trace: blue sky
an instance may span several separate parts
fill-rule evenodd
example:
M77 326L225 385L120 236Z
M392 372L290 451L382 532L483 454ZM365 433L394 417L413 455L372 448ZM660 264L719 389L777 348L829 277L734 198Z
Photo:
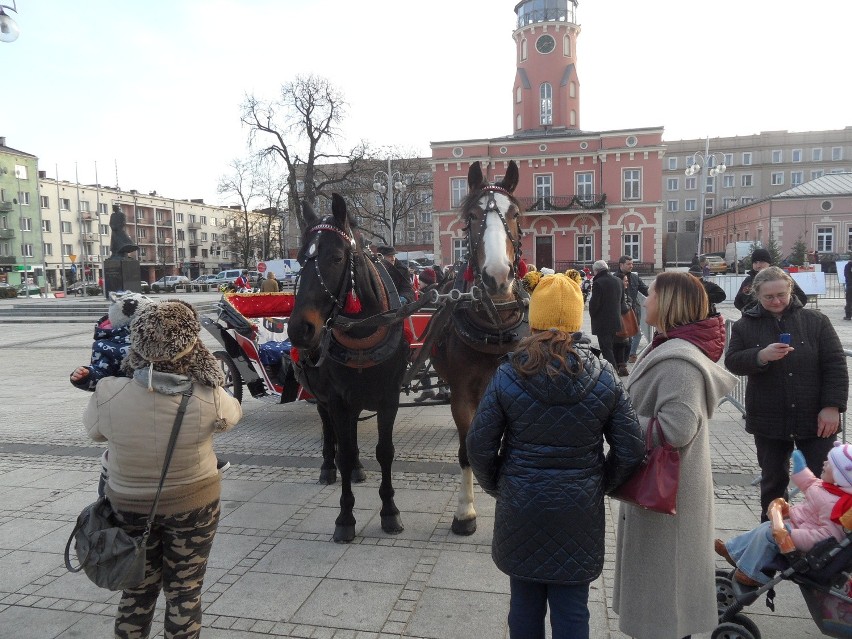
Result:
M118 184L123 188L225 204L216 193L216 184L232 159L247 156L247 130L239 123L239 106L248 92L267 99L296 74L315 73L329 78L343 93L350 106L343 127L349 142L364 139L378 147L390 145L428 155L429 142L505 135L511 132L511 94L515 65L513 0L348 1L340 0L77 0L17 0L20 39L0 45L0 132L9 146L35 154L50 177L73 180L76 163L81 182L93 183L95 161L101 184ZM852 126L852 90L846 76L852 3L751 0L650 0L580 0L577 16L582 29L578 45L578 69L582 93L581 126L588 131L664 125L666 139L749 134L765 130L818 130Z

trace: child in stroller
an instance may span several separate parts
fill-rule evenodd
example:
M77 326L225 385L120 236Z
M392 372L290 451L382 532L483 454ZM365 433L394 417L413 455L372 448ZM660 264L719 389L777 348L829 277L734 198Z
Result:
M786 579L799 585L814 621L826 636L852 639L852 531L852 445L837 442L825 461L821 481L807 468L800 450L793 453L793 482L803 491L805 502L790 507L783 498L775 499L769 507L769 521L726 542L715 540L715 551L736 569L729 574L717 570L717 594L719 598L720 623L711 638L760 639L760 632L752 621L740 613L743 608L755 602L761 594L766 593L768 607L774 611L775 585Z

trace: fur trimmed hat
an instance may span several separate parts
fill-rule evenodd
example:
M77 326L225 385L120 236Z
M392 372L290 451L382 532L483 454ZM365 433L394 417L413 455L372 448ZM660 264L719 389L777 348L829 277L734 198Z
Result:
M120 328L129 325L134 315L140 307L151 304L152 300L138 293L128 291L126 292L112 292L109 297L111 301L108 311L108 318L113 328Z
M574 278L564 274L558 273L540 277L533 287L529 307L529 325L531 329L543 331L553 328L569 333L580 332L583 318L584 301L580 285Z
M186 375L193 381L212 387L224 384L224 377L217 360L199 340L200 324L197 313L193 306L180 300L166 300L144 306L137 311L130 324L130 349L122 365L123 369L129 371L150 367L159 372Z
M828 460L831 466L836 484L846 492L852 492L852 445L848 444L844 444L836 441L833 448L828 452Z

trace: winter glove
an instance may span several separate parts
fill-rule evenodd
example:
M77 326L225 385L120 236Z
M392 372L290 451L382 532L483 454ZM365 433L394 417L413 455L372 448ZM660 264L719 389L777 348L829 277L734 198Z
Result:
M807 466L804 455L800 450L795 449L792 454L793 473L795 474L800 472L804 470Z

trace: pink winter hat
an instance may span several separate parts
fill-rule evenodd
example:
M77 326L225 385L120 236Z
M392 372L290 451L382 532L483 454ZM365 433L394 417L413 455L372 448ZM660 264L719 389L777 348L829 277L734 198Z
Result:
M848 444L844 444L836 441L831 451L829 451L828 460L832 468L835 481L837 485L847 492L852 492L852 445Z

